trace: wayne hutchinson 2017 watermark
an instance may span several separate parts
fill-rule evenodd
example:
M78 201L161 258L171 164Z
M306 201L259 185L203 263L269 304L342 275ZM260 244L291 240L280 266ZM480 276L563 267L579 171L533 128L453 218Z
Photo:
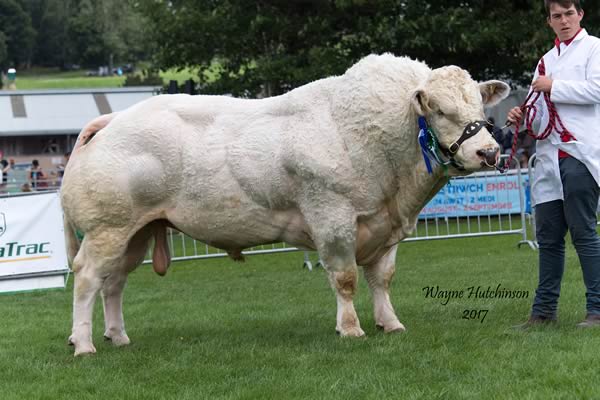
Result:
M438 299L441 305L446 306L453 300L462 299L525 299L529 298L529 291L523 290L512 290L504 287L499 283L495 288L491 286L472 286L462 289L452 290L454 289L443 289L438 286L427 286L422 288L425 298ZM462 312L462 319L473 320L479 320L482 324L485 319L489 310L487 309L467 309Z

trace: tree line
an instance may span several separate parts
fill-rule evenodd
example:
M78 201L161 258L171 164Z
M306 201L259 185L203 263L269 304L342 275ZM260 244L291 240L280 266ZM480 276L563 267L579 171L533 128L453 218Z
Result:
M123 62L132 62L149 57L149 46L145 34L147 28L143 16L136 11L131 2L114 0L0 0L0 67L4 70L10 66L25 68L36 66L69 68L74 65L93 67L109 64L111 59Z
M542 0L192 0L0 0L0 65L11 63L34 65L107 65L109 57L124 61L148 60L157 69L200 67L198 79L202 93L229 93L240 96L275 95L319 78L343 73L349 66L367 54L389 52L425 61L432 67L453 64L466 68L477 79L502 78L517 84L529 82L534 64L552 45L553 34L545 24L546 16ZM600 34L600 0L581 0L586 13L582 24L593 34Z

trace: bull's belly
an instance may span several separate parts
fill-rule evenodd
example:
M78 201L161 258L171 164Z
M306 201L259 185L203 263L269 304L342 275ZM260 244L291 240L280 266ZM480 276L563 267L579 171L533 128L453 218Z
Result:
M167 213L167 219L179 230L191 237L215 247L228 251L235 252L259 245L281 242L308 249L315 249L308 227L299 211L295 210L275 211L255 208L245 212L234 210L212 211L208 212L201 210L179 209Z
M167 218L178 230L195 239L231 253L236 253L248 248L260 245L281 242L305 249L316 250L317 247L313 240L310 229L299 209L290 209L282 211L270 210L257 206L252 207L228 208L221 210L210 210L194 209L189 203L187 207L180 207L167 213ZM369 218L358 221L356 240L356 260L358 265L369 265L375 262L384 255L393 245L394 232L389 221L387 212L382 212Z

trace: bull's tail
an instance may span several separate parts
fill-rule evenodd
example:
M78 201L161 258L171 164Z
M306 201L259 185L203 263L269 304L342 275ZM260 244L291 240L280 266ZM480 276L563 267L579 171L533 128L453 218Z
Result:
M67 218L65 214L63 218L64 224L64 228L65 240L67 252L68 263L71 268L73 268L73 261L79 250L81 242L77 235L76 231L71 222Z
M100 130L104 128L117 116L118 112L112 112L114 113L106 114L102 115L89 122L80 132L72 152L74 153L80 148L90 142L93 138Z

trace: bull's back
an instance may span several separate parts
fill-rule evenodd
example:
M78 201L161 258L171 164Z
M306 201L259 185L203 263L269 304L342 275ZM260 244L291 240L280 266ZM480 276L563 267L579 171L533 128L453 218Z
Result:
M277 136L280 132L277 121L286 119L275 117L257 106L261 102L216 97L158 96L135 106L119 114L111 123L74 151L65 175L63 190L63 202L68 216L83 231L98 225L130 225L143 218L168 218L179 228L196 236L210 236L223 231L227 237L239 232L253 219L256 226L266 219L273 220L271 213L276 207L279 216L273 230L281 231L281 227L289 223L289 219L297 220L297 216L287 210L289 199L286 179L282 176L277 154L279 150Z

